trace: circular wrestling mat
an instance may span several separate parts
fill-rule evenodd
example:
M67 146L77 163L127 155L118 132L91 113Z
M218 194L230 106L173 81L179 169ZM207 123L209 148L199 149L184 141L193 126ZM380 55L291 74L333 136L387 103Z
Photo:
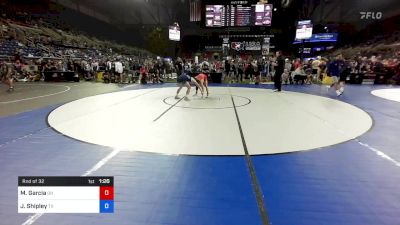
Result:
M193 97L188 101L174 99L176 88L141 89L104 94L85 98L68 103L56 109L48 116L49 125L59 132L69 137L86 142L128 151L138 151L168 154L207 155L244 155L243 145L238 123L239 121L249 153L253 155L292 152L314 149L341 143L356 138L369 130L372 125L372 120L368 114L355 106L336 100L312 95L293 92L274 93L267 89L220 87L210 87L210 98ZM233 108L233 101L237 107L238 119ZM181 93L181 98L186 91L185 87Z
M392 88L390 89L380 89L372 91L371 94L376 96L382 98L398 102L400 102L400 88Z

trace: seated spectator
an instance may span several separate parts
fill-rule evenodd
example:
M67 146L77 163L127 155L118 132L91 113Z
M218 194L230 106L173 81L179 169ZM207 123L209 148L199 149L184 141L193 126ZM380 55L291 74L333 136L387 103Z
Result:
M40 81L41 77L39 73L28 72L27 77L26 77L28 81L35 82Z
M285 60L285 66L284 73L282 75L282 83L284 84L288 84L288 83L292 84L293 82L293 78L292 80L291 74L293 66L291 62L287 57Z
M110 73L107 71L105 71L103 75L103 79L104 83L110 83Z
M321 56L318 56L316 60L312 61L312 74L316 76L314 77L319 77L318 71L320 62L321 62Z
M318 70L318 75L319 81L322 81L324 76L327 74L327 68L328 60L325 58L321 58L319 63Z
M290 84L288 83L292 84L292 79L290 75L290 71L285 68L284 71L284 73L282 75L282 84Z
M303 69L301 65L300 67L298 67L293 73L292 71L292 76L295 84L299 84L297 83L301 82L301 84L304 84L307 78L307 75Z

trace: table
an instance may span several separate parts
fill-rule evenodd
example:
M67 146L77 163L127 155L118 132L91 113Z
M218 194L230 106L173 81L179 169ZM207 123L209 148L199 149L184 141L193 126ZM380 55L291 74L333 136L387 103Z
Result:
M364 74L360 73L350 73L350 74L348 78L348 82L351 84L362 84L363 82L363 80Z
M68 81L72 81L79 82L79 76L73 71L45 71L44 74L44 81L49 82L55 82Z

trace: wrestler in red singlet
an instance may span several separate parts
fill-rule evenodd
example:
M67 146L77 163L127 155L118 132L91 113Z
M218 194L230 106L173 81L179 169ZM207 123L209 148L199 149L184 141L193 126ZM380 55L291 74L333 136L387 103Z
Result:
M207 74L201 73L194 78L199 81L199 84L203 90L206 89L207 93L207 98L209 94L208 89L208 76L206 75ZM194 95L197 95L198 89L196 86L196 94Z

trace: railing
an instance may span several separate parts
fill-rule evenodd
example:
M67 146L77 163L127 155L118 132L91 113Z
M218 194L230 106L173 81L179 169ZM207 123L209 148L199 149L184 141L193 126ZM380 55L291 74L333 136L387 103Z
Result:
M29 60L36 59L42 59L57 60L61 60L64 58L54 57L46 57L30 56L32 57L26 56L20 56L24 59L31 59ZM4 61L12 63L14 59L14 57L12 56L4 55L0 55L0 60L4 60Z
M51 50L47 47L40 43L38 43L37 46L38 48L48 53L49 55L51 52Z
M4 60L8 62L11 62L13 58L13 56L4 55L0 55L0 60Z
M34 42L30 37L26 37L26 39L28 43L29 46L35 46Z

